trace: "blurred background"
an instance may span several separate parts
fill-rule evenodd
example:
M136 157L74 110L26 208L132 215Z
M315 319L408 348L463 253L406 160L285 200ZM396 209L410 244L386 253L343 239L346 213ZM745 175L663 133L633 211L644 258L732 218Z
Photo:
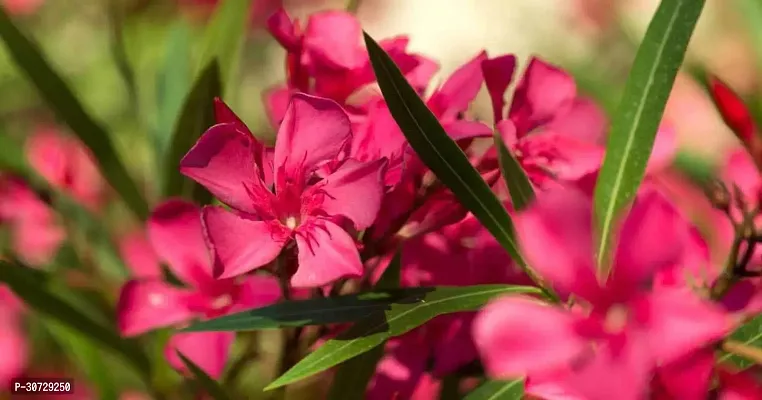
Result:
M192 60L199 55L201 36L217 2L213 0L0 0L13 21L40 45L49 62L64 76L89 113L107 129L120 157L154 205L159 195L154 183L160 173L152 148L166 146L183 102L193 82ZM615 108L637 46L659 1L653 0L359 0L356 13L365 30L377 39L409 34L411 50L438 60L442 66L437 76L445 76L485 48L492 56L514 52L523 64L533 54L566 68L576 77L580 91L593 97L606 113ZM762 4L757 0L708 0L687 56L687 64L713 72L744 97L755 98L761 95L758 71L762 68ZM282 5L293 18L302 19L319 10L345 8L348 2L323 0L254 0L240 65L225 98L258 137L272 139L273 131L267 119L261 98L263 90L284 80L284 51L264 29L265 18ZM82 261L84 247L86 260L98 270L97 276L68 273L67 284L101 293L102 313L113 313L113 303L127 274L115 245L109 241L140 228L120 203L110 203L93 215L63 201L59 207L78 228L66 231L67 245L53 250L57 265ZM124 396L131 387L140 388L136 378L120 371L119 363L84 343L64 327L29 316L22 320L28 351L26 373L38 377L42 372L78 377L107 372L119 377L114 392ZM53 116L33 86L17 68L4 46L0 46L0 158L5 164L24 163L29 147L27 138L45 131L67 132ZM722 122L707 95L687 70L679 76L664 118L677 131L681 149L715 163L737 140ZM279 338L265 335L260 348L263 361L244 373L247 390L255 390L271 380L270 364ZM481 94L472 112L485 121L492 117L486 92ZM166 367L158 386L176 384L181 378ZM0 246L7 252L11 245L7 228L0 226ZM2 318L4 305L0 304L0 336L11 326ZM99 190L103 183L94 178L82 190ZM5 353L0 345L0 366ZM6 352L19 348L7 344Z

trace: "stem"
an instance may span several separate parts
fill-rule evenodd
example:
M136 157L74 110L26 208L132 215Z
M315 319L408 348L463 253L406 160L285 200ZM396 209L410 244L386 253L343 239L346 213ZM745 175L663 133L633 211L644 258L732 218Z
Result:
M115 63L119 73L124 81L127 91L129 103L133 114L137 119L139 116L139 107L137 86L135 76L129 62L125 47L123 34L122 30L123 26L123 21L121 13L119 9L119 2L116 0L110 0L108 4L108 17L111 29L111 42L110 49Z
M303 327L299 327L292 329L284 329L283 332L284 341L278 365L277 376L281 376L297 363L300 353L300 348L299 343ZM286 388L285 386L276 390L273 394L272 399L285 399Z
M742 357L750 360L754 362L759 365L762 365L762 349L754 347L732 340L728 340L723 342L721 346L722 350Z
M257 339L258 337L256 332L252 332L246 336L246 347L241 355L231 366L225 380L226 387L234 387L241 374L249 363L254 360L259 356L258 342Z

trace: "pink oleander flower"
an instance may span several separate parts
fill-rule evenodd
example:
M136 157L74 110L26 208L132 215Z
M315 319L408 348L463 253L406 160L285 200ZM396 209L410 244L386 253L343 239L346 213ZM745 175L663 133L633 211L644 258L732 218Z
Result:
M345 276L361 276L363 271L355 240L340 224L347 220L358 230L363 230L374 222L379 209L384 188L382 181L387 159L364 162L342 157L352 137L349 119L340 106L333 101L303 94L295 94L277 135L272 162L267 166L255 160L255 151L259 145L256 139L233 124L218 124L207 131L181 162L181 172L208 188L216 197L232 208L233 212L214 206L204 208L203 219L215 261L215 275L225 278L237 276L270 263L288 246L296 244L298 267L289 280L294 287L319 287ZM321 165L337 161L341 164L331 174L321 179L314 174ZM271 169L274 182L273 189L262 182L260 170Z
M0 352L3 356L0 359L0 389L8 388L11 380L21 375L26 367L28 350L26 338L22 329L21 312L21 305L19 299L7 288L0 285Z
M292 92L298 91L332 99L343 105L347 102L348 98L362 87L375 81L375 76L366 51L361 43L361 26L356 17L349 12L334 10L321 12L310 15L305 28L300 27L300 21L291 19L282 8L268 19L268 30L287 52L286 61L286 85L279 85L268 90L264 96L267 111L273 125L278 126L284 115ZM407 53L408 38L401 36L380 41L379 45L386 50L415 88L423 90L439 67L436 63L424 57Z
M749 371L734 372L724 368L720 368L718 372L719 382L719 386L717 400L753 400L762 398L762 385L756 377Z
M65 238L65 231L58 223L55 212L42 200L20 179L10 177L0 176L0 223L6 223L10 229L13 250L21 261L32 266L39 266L47 264L53 259Z
M9 14L14 15L22 16L23 15L29 15L33 14L41 7L45 0L2 0L2 5Z
M734 328L734 320L720 308L703 299L686 287L650 287L649 283L657 271L682 263L689 226L658 192L646 189L639 195L620 228L611 275L603 282L597 277L592 251L594 244L590 198L573 189L560 188L540 193L536 202L515 219L521 247L529 264L565 299L574 299L575 305L570 309L547 305L534 298L523 296L506 297L492 302L480 314L474 324L474 337L486 369L491 376L499 378L527 376L531 379L548 380L588 400L609 399L641 399L646 391L655 367L675 361L722 338Z
M175 287L165 282L152 271L160 271L159 265L130 265L139 275L125 284L121 291L117 308L119 329L124 336L135 336L157 328L182 325L196 318L210 318L271 304L281 296L277 282L271 277L253 275L238 279L214 279L212 275L212 262L205 243L200 208L182 200L168 200L157 207L151 215L147 224L148 239L158 259L127 257L127 261L150 262L161 260L188 287ZM184 365L176 355L176 351L181 352L213 377L219 377L223 371L235 334L231 332L202 332L198 333L174 333L165 350L165 355L172 366L179 370L184 370ZM141 249L127 246L121 249Z
M457 286L500 283L532 284L521 270L516 268L509 255L473 215L469 214L465 219L404 242L402 253L401 284L406 287L435 286ZM413 392L420 389L421 380L438 384L441 378L478 359L478 355L471 334L471 326L475 313L461 313L452 315L439 316L423 326L390 341L385 357L377 370L376 381L369 386L369 399L390 399L390 393L398 393L400 398L411 398Z
M66 193L86 207L92 210L98 210L103 203L106 187L105 182L100 174L90 151L76 138L68 136L53 128L41 127L29 138L26 144L26 154L30 164L52 186Z

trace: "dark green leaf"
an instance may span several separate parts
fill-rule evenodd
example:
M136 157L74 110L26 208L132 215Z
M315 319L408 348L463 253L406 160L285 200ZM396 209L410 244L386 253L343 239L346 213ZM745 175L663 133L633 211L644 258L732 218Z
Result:
M502 285L478 285L462 287L445 287L425 288L426 292L415 301L394 304L382 314L377 313L357 323L307 356L284 374L268 385L264 390L270 390L287 385L326 370L380 345L390 338L401 335L423 324L439 315L477 310L495 296L509 294L541 293L538 288Z
M198 65L203 69L214 59L219 60L219 67L222 81L226 89L231 83L231 77L236 69L241 51L241 44L243 40L250 14L251 0L223 0L218 4L204 35L201 55Z
M751 347L762 348L762 314L757 316L734 331L728 339L738 342ZM756 364L754 362L734 354L726 353L721 357L719 358L718 362L729 361L743 369L748 368Z
M334 378L328 397L329 400L359 399L364 397L365 392L369 382L375 372L377 364L381 359L384 353L384 345L382 344L372 349L346 361L339 366ZM388 266L375 286L375 290L392 289L399 287L401 267L401 253L399 250Z
M524 394L524 380L513 380L511 381L488 381L482 384L466 396L463 400L518 400L523 398Z
M393 117L410 144L420 158L426 165L453 193L464 207L473 213L507 251L516 262L538 283L539 280L520 254L516 243L513 223L506 210L476 169L472 166L464 153L445 131L434 114L429 109L410 85L390 57L368 34L364 32L364 38L375 74L384 98Z
M148 359L136 342L122 338L114 331L81 312L64 297L47 288L47 283L51 278L44 272L13 264L0 260L0 282L4 283L28 305L38 312L46 315L79 332L119 355L146 378L150 376L150 365Z
M518 161L510 152L506 147L498 132L495 132L494 137L495 144L497 151L499 164L501 173L509 191L513 205L516 211L522 210L532 202L535 196L533 187L530 181L522 167Z
M182 330L186 332L217 331L243 331L314 325L320 325L351 322L359 321L374 314L382 313L396 303L403 303L417 302L434 288L412 288L405 289L375 291L366 293L304 300L285 301L265 307L223 316L214 319L198 322Z
M15 63L36 87L40 95L61 120L66 123L84 144L92 151L101 172L109 183L120 195L132 212L141 219L145 219L149 212L149 208L138 187L120 160L112 143L105 129L87 114L80 102L62 78L56 73L35 44L21 33L11 20L5 10L0 7L0 33Z
M178 351L177 354L190 372L194 375L196 381L202 389L214 399L217 400L229 400L230 398L226 392L217 381L212 378L188 358Z
M596 221L600 236L595 256L602 272L607 273L609 268L608 258L612 241L610 237L614 229L618 215L633 199L642 180L660 122L678 70L683 60L688 43L703 7L705 0L663 0L657 10L636 55L622 98L612 122L604 160L595 189L594 204Z
M153 138L158 165L160 170L164 170L164 157L171 140L174 126L182 109L184 101L191 89L192 78L190 67L192 41L190 28L185 21L180 20L169 32L166 45L164 64L157 77L157 117L156 126L153 131Z
M220 96L220 80L218 63L213 60L204 70L195 83L192 90L184 103L183 109L175 125L173 137L164 162L165 180L164 178L165 189L163 193L165 197L182 196L192 198L201 204L211 203L212 195L202 187L191 180L181 175L179 171L179 165L180 161L202 134L215 123L214 108L214 97Z

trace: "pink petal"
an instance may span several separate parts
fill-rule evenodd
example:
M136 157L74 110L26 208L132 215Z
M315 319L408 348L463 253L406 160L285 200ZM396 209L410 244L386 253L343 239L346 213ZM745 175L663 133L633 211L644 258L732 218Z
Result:
M582 97L576 97L570 108L564 111L560 111L553 120L546 125L547 130L565 135L580 140L590 143L596 143L600 144L604 143L608 127L608 121L605 113L593 100Z
M281 298L281 290L277 279L271 276L255 275L250 275L245 278L243 282L239 285L239 290L235 307L231 312L262 307L275 303Z
M52 208L48 204L38 197L36 193L20 178L0 175L0 221L5 220L15 222L24 220L47 221L55 220L55 214Z
M361 36L361 28L358 20L353 14L342 11L327 11L314 14L310 17L304 33L304 50L309 54L311 62L318 62L325 66L332 68L354 69L360 67L367 60L359 44Z
M122 258L130 269L134 277L141 278L162 278L162 273L160 266L160 262L150 243L145 236L143 232L138 231L134 231L122 237L119 241L119 250Z
M676 399L693 400L705 400L711 384L711 380L714 370L714 351L711 347L707 347L669 364L662 366L658 372L659 382L672 397Z
M296 29L291 19L284 9L282 7L267 19L266 24L268 30L273 36L283 47L289 51L292 51L299 46L301 38L296 33Z
M214 266L214 274L220 278L231 278L245 273L265 265L276 258L286 243L289 237L289 233L280 228L276 221L258 221L244 218L217 206L209 206L202 209L203 221L209 242L215 259Z
M0 358L0 389L10 388L10 383L13 378L20 377L26 367L28 352L27 342L21 328L21 321L0 307L0 354L3 354Z
M720 392L717 398L719 400L754 400L762 398L762 386L756 378L748 371L744 371L732 373L723 369L719 369Z
M516 144L518 139L516 127L512 121L508 120L501 120L495 125L498 131L502 140L506 147L511 148Z
M186 371L185 365L176 353L179 352L189 359L211 377L217 379L221 377L228 359L231 347L235 339L235 333L229 332L194 332L192 333L178 333L173 335L170 339L165 349L165 356L172 367L180 371Z
M635 289L652 279L655 273L680 261L689 239L689 226L676 209L662 194L656 191L649 191L638 196L625 220L620 232L616 251L613 271L608 284L613 285L623 290Z
M256 163L256 152L262 147L251 135L237 128L235 124L218 124L207 130L180 162L180 171L206 188L224 203L243 211L255 213L254 202L249 194L247 187L254 190L262 185L259 168Z
M420 382L425 373L427 357L430 349L425 330L421 329L416 329L404 335L394 338L386 344L385 355L378 364L375 376L371 379L366 396L368 400L406 399L411 398L418 382Z
M318 186L326 195L321 208L328 216L343 215L354 222L356 229L363 230L370 226L375 220L379 210L384 192L383 178L386 170L387 160L383 159L365 163L357 162L351 159L346 162L336 171L323 180L323 185Z
M729 185L737 185L743 194L749 199L755 199L760 186L762 186L762 179L759 171L756 167L749 153L743 148L738 148L730 153L721 172L722 179Z
M122 287L117 307L118 324L121 334L127 336L136 336L151 330L180 323L188 320L195 315L187 308L187 297L189 292L166 284L159 281L142 281L130 280Z
M54 221L30 219L20 221L13 225L11 230L12 238L12 246L17 255L24 263L35 266L39 266L47 264L51 262L60 248L66 237L65 230Z
M735 324L732 318L719 307L699 297L689 289L685 288L655 290L650 295L633 305L634 309L643 321L647 330L651 351L661 362L668 363L706 346L722 338L733 330Z
M490 137L492 136L493 132L492 128L478 121L456 120L448 123L443 123L443 127L452 140L456 141L466 139Z
M594 262L592 258L593 245L591 200L577 190L562 187L539 193L536 201L523 213L514 218L522 251L529 264L561 294L575 293L589 299L598 293L598 284L594 272Z
M564 71L533 56L529 63L514 94L513 101L509 111L509 116L516 124L520 137L537 127L550 121L559 113L571 107L573 101L576 97L576 86L572 77Z
M285 116L290 100L292 92L285 86L276 86L270 88L263 93L263 100L267 116L272 126L277 129Z
M178 199L171 199L162 203L154 209L147 223L148 238L153 246L154 250L161 260L165 261L174 274L185 282L198 287L205 285L211 280L212 272L212 265L201 222L201 211L199 207L187 201Z
M516 65L516 57L513 55L506 55L495 58L483 60L481 66L484 79L492 104L494 116L494 122L497 123L503 119L503 110L505 107L505 93L513 78Z
M320 221L306 221L298 228L296 239L298 254L298 269L291 279L292 286L302 288L323 286L343 277L355 277L362 276L363 268L355 242L350 235L333 222L326 220Z
M671 165L676 155L678 146L676 133L675 133L674 129L663 127L658 131L650 157L648 161L646 173L653 173L657 171L665 169Z
M349 118L340 105L332 100L308 95L301 93L292 95L292 99L277 135L274 157L275 173L275 181L278 182L279 169L283 168L284 172L290 176L299 169L304 173L310 173L322 162L336 159L340 152L352 137L351 124Z
M425 91L434 75L439 71L439 65L435 60L422 56L413 56L418 63L418 65L405 75L408 81L417 92L421 93Z
M580 354L584 350L585 342L576 332L577 321L572 315L560 309L541 303L535 299L523 296L507 297L491 302L479 314L474 322L473 336L486 370L492 378L515 378L560 367Z
M474 99L479 91L484 80L481 69L481 62L487 59L487 55L484 50L455 71L435 93L431 97L427 103L433 112L441 119L454 119L458 114L467 110L469 105Z

